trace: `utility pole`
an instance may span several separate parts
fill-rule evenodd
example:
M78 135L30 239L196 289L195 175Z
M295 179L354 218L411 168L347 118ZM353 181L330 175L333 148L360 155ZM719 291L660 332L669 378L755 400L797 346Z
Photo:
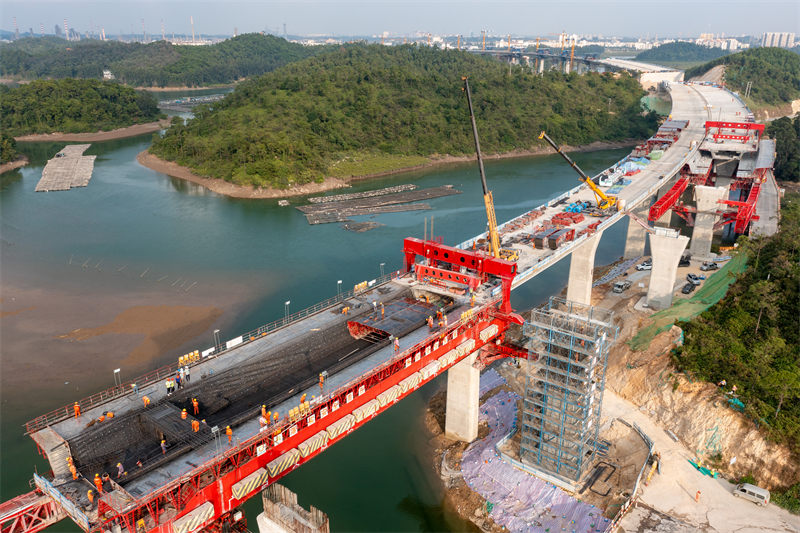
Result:
M192 44L195 44L195 34L193 20L193 16L190 15L190 21L192 32Z
M482 50L485 51L486 47L486 30L482 30Z

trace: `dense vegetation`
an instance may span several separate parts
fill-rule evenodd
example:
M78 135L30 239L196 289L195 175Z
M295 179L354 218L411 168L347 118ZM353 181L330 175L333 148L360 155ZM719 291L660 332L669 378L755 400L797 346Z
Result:
M800 335L800 195L792 194L784 200L779 232L771 237L739 238L740 250L749 256L747 268L731 287L724 299L690 322L681 324L685 334L685 346L675 355L678 367L712 383L726 380L729 387L736 384L738 397L745 405L744 412L759 424L770 438L787 446L795 453L800 453Z
M414 46L387 47L356 44L344 46L241 84L219 104L198 109L195 120L171 127L162 138L155 138L152 153L187 166L201 174L244 184L284 187L336 174L337 165L366 160L444 154L472 154L474 150L461 76L469 74L482 145L488 154L533 147L539 132L545 128L560 143L575 145L597 141L647 137L655 127L654 115L642 115L639 100L644 93L635 79L625 75L547 73L543 76L469 53ZM353 174L359 174L358 165L350 165Z
M783 117L768 124L766 131L768 135L776 140L776 147L775 176L778 180L787 181L800 181L800 116L796 116L793 121L787 117Z
M52 78L101 78L104 69L109 69L119 81L136 86L199 86L230 83L245 77L263 74L290 62L307 57L318 51L314 48L302 46L271 35L246 34L213 45L201 46L173 45L164 41L145 44L90 40L71 42L52 37L22 39L0 46L0 71L3 76L17 76L27 79Z
M635 59L640 61L655 62L662 61L673 62L680 61L684 62L691 61L709 61L729 54L728 51L717 48L711 48L687 42L675 42L664 44L652 49L644 51L638 54Z
M15 139L4 131L0 133L0 163L6 163L14 160L17 158L18 154L16 150L16 143Z
M753 82L749 98L756 107L785 104L800 97L800 55L780 48L756 48L723 57L686 71L685 75L686 79L701 75L717 65L725 65L725 79L729 88L743 95L749 81Z
M155 121L161 116L153 96L116 83L93 80L64 79L35 81L13 89L3 88L0 103L0 127L2 131L16 136L28 134L58 132L73 133L106 130Z

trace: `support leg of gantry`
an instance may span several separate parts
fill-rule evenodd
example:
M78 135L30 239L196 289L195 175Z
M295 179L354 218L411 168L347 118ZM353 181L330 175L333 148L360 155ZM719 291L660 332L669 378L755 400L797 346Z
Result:
M261 513L257 515L257 524L259 533L294 533L293 530L288 529L283 525L267 517L265 513Z
M710 254L717 209L721 207L719 201L727 198L728 192L728 187L719 187L697 186L694 188L697 210L694 227L691 240L690 248L693 258L700 259L706 259L710 258Z
M631 259L640 257L644 255L645 250L647 230L638 222L634 218L629 216L628 227L623 259ZM647 222L648 208L643 208L632 212L643 221Z
M572 301L587 305L591 305L591 297L593 278L593 271L596 251L599 243L602 236L602 232L596 232L580 245L571 253L571 257L568 286L566 299Z
M671 306L676 278L678 264L689 240L688 237L679 235L677 231L671 230L661 230L656 233L650 233L650 245L652 257L652 267L646 305L655 309L664 309Z
M478 430L480 370L473 366L477 358L479 351L475 351L460 362L448 369L445 432L448 437L467 442L472 442L477 438Z

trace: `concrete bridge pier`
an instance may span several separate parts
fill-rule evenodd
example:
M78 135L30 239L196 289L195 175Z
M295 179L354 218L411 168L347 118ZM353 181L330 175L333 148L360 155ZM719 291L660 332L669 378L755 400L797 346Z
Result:
M693 258L700 259L710 259L710 253L713 236L713 227L717 217L716 212L719 207L719 200L727 199L728 191L728 187L723 187L696 186L694 187L697 211L691 241L690 249Z
M544 65L545 61L543 58L539 58L538 62L538 66L537 73L543 73L544 69Z
M678 264L689 240L687 236L681 236L676 230L656 228L653 233L649 233L652 258L652 267L646 305L655 309L664 309L671 306L676 278Z
M597 232L592 235L572 252L570 266L568 285L566 299L572 301L587 305L591 305L591 297L593 278L593 271L596 251L603 232Z
M478 437L478 430L480 370L472 366L478 357L479 349L448 370L445 429L446 436L466 442L473 442Z
M646 242L647 230L638 222L634 218L629 216L628 219L628 227L623 259L630 259L640 257L644 255ZM646 222L649 208L640 208L632 212L637 217Z

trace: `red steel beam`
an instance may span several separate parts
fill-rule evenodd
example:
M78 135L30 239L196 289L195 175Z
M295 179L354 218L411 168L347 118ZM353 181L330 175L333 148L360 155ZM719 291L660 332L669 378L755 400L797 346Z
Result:
M754 217L757 201L760 193L761 183L755 180L749 192L748 197L744 206L739 207L734 228L734 232L738 234L743 234L746 230L749 224Z
M0 504L0 532L5 533L34 533L47 528L65 518L66 514L53 500L37 491L33 491Z
M218 456L135 503L133 507L122 514L111 513L103 523L95 525L92 532L114 523L125 525L135 524L140 519L149 519L146 528L149 533L172 533L172 522L186 515L203 503L212 501L215 515L197 527L204 527L228 513L261 490L317 455L363 424L464 358L468 353L462 354L392 402L384 406L343 434L329 441L327 445L305 457L298 460L296 464L275 476L270 476L265 484L254 488L240 499L233 496L232 486L257 470L356 409L471 338L475 342L471 352L493 343L503 336L509 324L507 316L495 309L496 301L490 305L470 310L456 324L419 343L363 376L349 383L322 399L300 418L282 422ZM176 508L168 519L162 521L162 513L167 504Z
M652 222L657 220L673 207L677 202L687 187L689 182L689 178L682 177L657 201L650 208L648 216L648 220Z
M706 134L711 129L716 128L721 129L746 130L750 131L752 130L756 131L760 134L763 134L765 128L765 124L735 122L713 121L706 121L705 126Z

